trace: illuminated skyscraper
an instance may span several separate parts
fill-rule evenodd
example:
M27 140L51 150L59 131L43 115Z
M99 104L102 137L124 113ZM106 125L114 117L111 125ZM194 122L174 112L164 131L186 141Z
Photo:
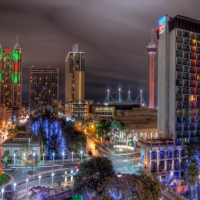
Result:
M65 61L65 104L66 104L74 102L79 101L79 102L84 101L85 97L85 52L82 52L78 51L78 44L74 44L71 52L69 52Z
M56 67L56 69L52 69L49 67L41 69L36 69L32 66L30 69L30 91L29 95L30 109L32 111L38 111L42 112L47 110L52 111L57 111L59 100L59 71Z
M14 110L20 110L22 103L22 50L20 46L17 41L17 43L13 49L3 49L1 45L0 46L0 104L1 106L5 106Z
M154 108L154 56L157 52L157 47L154 43L153 40L153 36L152 34L151 41L147 47L147 51L150 56L149 74L149 106L150 108Z

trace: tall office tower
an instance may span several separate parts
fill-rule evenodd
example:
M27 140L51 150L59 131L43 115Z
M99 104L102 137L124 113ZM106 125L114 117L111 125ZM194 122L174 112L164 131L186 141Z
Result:
M22 54L22 50L20 46L17 41L17 43L13 49L3 49L1 45L0 46L0 104L1 106L5 106L12 109L14 111L20 110L22 103Z
M52 69L49 67L41 69L36 69L32 66L31 68L30 66L30 87L29 100L31 113L33 111L45 112L43 111L57 111L58 107L59 99L59 72L58 68L54 69Z
M74 44L71 52L69 52L65 61L66 66L65 69L65 104L72 103L70 102L80 101L78 102L84 101L85 97L85 52L82 52L78 51L78 44Z
M184 156L184 144L188 143L194 140L195 138L200 136L200 62L200 21L177 15L176 17L172 18L165 16L159 21L159 28L157 32L158 42L158 127L159 135L165 138L170 138L174 140L174 153L172 156L174 164L173 169L175 172L180 170L179 162ZM174 154L177 149L178 154Z
M154 108L154 56L157 52L157 47L154 43L153 40L153 36L152 34L151 41L147 47L147 53L149 54L150 58L149 73L149 108Z

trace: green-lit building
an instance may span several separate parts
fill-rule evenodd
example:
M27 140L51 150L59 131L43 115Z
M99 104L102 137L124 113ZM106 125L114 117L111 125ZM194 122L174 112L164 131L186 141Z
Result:
M5 106L9 108L12 108L13 112L19 110L20 110L22 103L22 50L19 44L17 43L14 47L13 49L4 49L0 44L0 106Z

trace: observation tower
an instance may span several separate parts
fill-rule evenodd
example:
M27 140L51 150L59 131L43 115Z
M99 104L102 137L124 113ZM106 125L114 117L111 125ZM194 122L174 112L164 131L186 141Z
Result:
M152 31L151 40L151 41L147 47L147 53L148 53L150 57L149 74L149 108L154 108L154 56L157 52L157 46L154 44L153 39L153 30L150 31Z

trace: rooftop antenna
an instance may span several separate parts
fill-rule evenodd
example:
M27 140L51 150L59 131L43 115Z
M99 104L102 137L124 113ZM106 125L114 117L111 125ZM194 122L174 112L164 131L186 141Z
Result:
M136 99L135 101L136 101L140 100L140 103L145 106L146 104L144 100L142 90L140 90L140 94L139 95Z
M121 94L121 88L119 88L118 91L118 95L116 101L116 102L120 103L123 102Z
M104 103L106 103L110 102L110 98L112 102L113 100L114 102L114 100L110 93L110 90L108 88L107 92L106 99L105 97Z
M128 93L127 101L132 101L131 94L131 92L129 90Z
M18 42L18 35L17 37L17 44Z

